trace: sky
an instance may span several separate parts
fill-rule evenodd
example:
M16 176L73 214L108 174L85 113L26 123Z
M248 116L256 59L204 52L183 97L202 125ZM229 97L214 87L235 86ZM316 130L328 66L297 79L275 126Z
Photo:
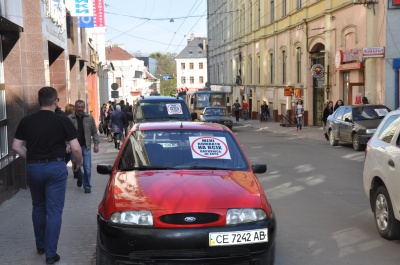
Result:
M207 10L207 0L105 0L106 45L122 44L127 51L133 54L140 52L142 56L146 56L154 52L179 54L186 46L188 37L193 33L195 37L207 37L207 24L206 20Z

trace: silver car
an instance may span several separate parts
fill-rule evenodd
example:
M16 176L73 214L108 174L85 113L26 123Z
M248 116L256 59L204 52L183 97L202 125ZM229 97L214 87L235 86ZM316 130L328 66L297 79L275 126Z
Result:
M363 182L365 192L369 199L372 211L374 214L376 226L378 231L383 238L390 239L400 239L400 173L399 169L400 165L400 110L396 110L387 114L378 127L377 130L366 146L364 167L363 174Z

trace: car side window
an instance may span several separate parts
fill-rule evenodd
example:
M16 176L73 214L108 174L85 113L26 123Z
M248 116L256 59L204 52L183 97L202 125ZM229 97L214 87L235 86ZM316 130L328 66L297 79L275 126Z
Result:
M389 117L382 126L382 127L379 133L378 138L380 140L389 143L391 142L394 135L397 129L399 128L400 124L400 115L394 115L390 117ZM399 139L397 139L396 144L397 145L399 145Z
M352 114L351 116L352 112L352 109L350 107L346 107L345 112L344 110L343 118L341 119L345 120L346 118L350 120L351 122L352 118Z
M345 109L344 107L339 107L335 113L334 117L336 118L334 119L341 120L344 113Z

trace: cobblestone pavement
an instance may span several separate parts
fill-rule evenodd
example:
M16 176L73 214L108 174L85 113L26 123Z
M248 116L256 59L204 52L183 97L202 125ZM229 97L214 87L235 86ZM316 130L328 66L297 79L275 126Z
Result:
M55 264L59 265L88 265L95 264L95 250L97 226L96 217L98 204L102 198L106 184L109 176L96 174L96 164L101 163L112 164L117 154L117 150L114 147L113 143L109 143L106 138L102 134L99 153L92 152L92 194L84 194L83 189L76 186L76 181L73 177L70 164L68 165L70 174L68 179L66 201L63 216L63 223L58 248L58 253L61 257L60 261ZM0 205L0 264L5 265L36 265L45 264L45 256L37 254L34 240L33 227L31 219L31 205L30 190L22 189L16 193L13 197ZM282 127L279 123L271 122L264 122L262 123L257 120L238 121L240 122L234 122L233 129L241 127L256 130L265 130L270 132L286 134L290 137L309 138L325 141L323 134L322 128L316 127L304 127L301 133L296 132L296 127Z

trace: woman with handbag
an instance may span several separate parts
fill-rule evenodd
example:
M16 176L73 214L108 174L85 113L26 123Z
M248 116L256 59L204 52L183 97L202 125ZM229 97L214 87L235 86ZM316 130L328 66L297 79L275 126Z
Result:
M304 112L303 101L300 99L299 99L296 104L295 112L295 116L297 120L297 127L296 131L301 133L302 131L302 125Z

